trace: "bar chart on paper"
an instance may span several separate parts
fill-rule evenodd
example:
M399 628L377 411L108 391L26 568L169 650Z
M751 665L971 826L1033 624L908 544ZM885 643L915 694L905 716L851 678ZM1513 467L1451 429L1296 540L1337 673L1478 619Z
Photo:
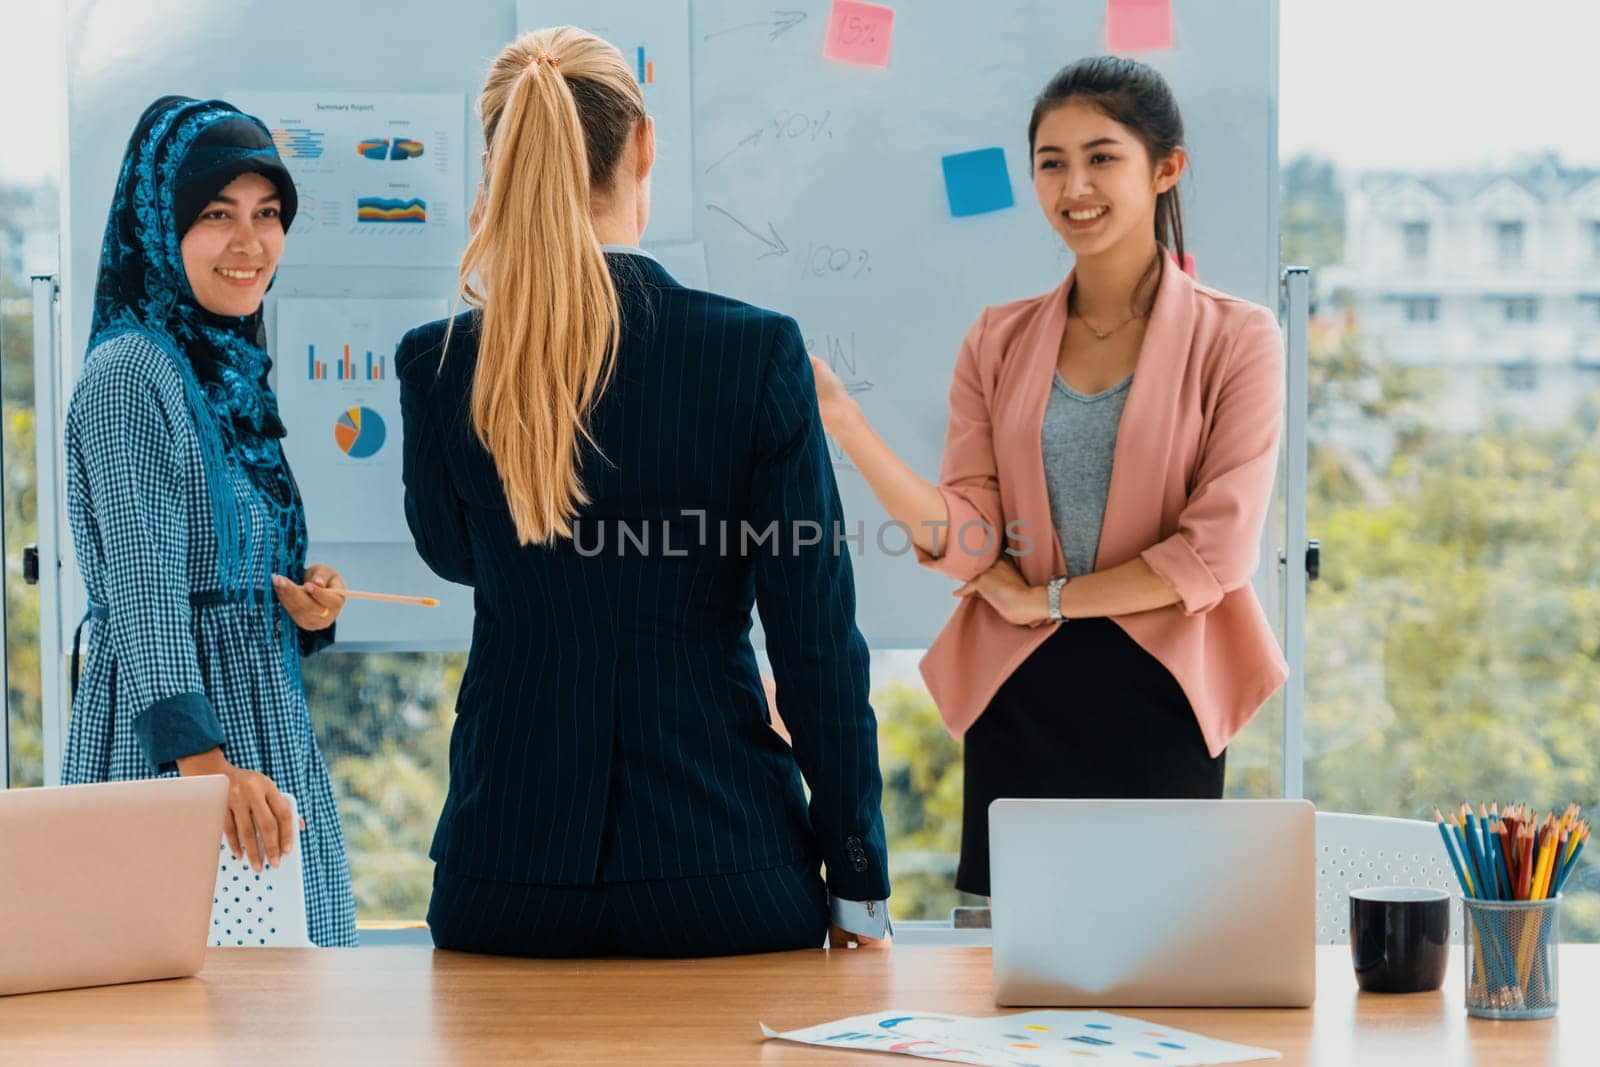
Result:
M375 355L370 348L364 352L359 360L353 359L350 343L345 343L337 353L333 353L333 381L380 381L385 379L389 355ZM314 342L306 344L307 381L329 381L329 366L326 360L330 354L325 350L321 359L318 354L317 346Z
M408 329L446 315L446 300L336 299L284 299L277 302L276 342L277 388L283 420L288 431L284 447L304 497L311 534L315 540L349 542L409 542L400 492L400 417L398 387L392 368L394 348Z

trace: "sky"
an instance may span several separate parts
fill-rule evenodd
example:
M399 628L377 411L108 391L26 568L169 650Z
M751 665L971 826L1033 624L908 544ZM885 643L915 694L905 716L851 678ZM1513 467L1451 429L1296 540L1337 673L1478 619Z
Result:
M1600 127L1593 116L1600 93L1600 4L1587 0L1280 0L1280 155L1285 159L1309 150L1353 169L1444 169L1502 164L1529 153L1555 150L1569 163L1600 167Z
M0 182L32 183L59 175L61 106L59 82L61 0L0 0Z
M1280 0L1280 148L1285 158L1307 151L1329 157L1349 168L1439 169L1501 165L1532 153L1554 150L1572 165L1600 166L1600 125L1591 117L1600 93L1600 4L1585 0ZM0 181L35 181L58 174L60 110L58 83L60 0L0 0ZM1185 18L1201 17L1212 0L1175 0L1179 28ZM1100 0L1062 0L1063 5L1096 6Z

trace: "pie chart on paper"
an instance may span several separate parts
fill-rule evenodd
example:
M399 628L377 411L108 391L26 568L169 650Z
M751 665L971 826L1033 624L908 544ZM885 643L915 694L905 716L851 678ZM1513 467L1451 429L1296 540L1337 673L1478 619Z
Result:
M386 439L386 426L380 415L372 409L364 406L357 406L348 409L340 414L334 426L334 440L341 451L353 459L367 459L376 455L382 448Z

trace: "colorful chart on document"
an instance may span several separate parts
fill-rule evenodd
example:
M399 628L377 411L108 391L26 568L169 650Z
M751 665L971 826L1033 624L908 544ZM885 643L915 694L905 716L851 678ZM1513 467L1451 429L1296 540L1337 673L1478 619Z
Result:
M398 341L412 328L443 317L449 309L445 300L349 299L284 299L276 303L275 386L287 435L283 446L304 500L312 540L328 542L410 542L410 533L404 515L400 449L401 431L398 382L392 365Z
M244 92L233 95L240 107L264 119L300 193L293 238L285 244L283 265L455 267L465 244L465 100L459 94Z
M1282 1057L1276 1050L1240 1045L1130 1017L1098 1011L1039 1010L1000 1016L972 1017L922 1012L893 1011L842 1019L781 1034L762 1024L765 1036L821 1047L895 1054L924 1059L1002 1067L1062 1067L1082 1063L1152 1067L1191 1067L1203 1064L1227 1064Z
M341 413L335 423L333 433L337 447L346 455L354 459L368 459L378 454L385 444L387 432L384 420L376 410L362 406L355 406Z
M356 146L357 153L363 158L371 160L406 160L418 158L424 154L423 143L414 139L398 137L392 139L385 137L363 139Z

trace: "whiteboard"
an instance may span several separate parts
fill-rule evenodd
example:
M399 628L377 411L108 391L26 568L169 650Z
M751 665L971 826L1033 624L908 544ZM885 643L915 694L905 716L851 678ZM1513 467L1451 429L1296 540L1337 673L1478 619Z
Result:
M779 10L741 0L607 0L603 12L627 57L645 49L656 83L646 93L662 117L663 167L654 180L654 197L662 206L661 256L681 278L796 317L814 352L834 363L883 437L926 477L938 476L950 375L960 340L983 306L1041 293L1057 285L1072 262L1032 199L1025 134L1032 99L1056 68L1104 49L1105 0L992 0L981 7L952 0L895 3L892 51L883 69L823 58L828 2L789 0ZM490 59L541 11L589 10L573 0L485 0L470 4L396 0L380 8L325 0L171 0L163 5L67 0L68 158L64 173L64 346L68 381L75 380L90 317L100 238L123 146L141 109L162 92L209 97L232 92L459 93L466 113L465 202L477 180L481 135L471 109ZM1276 0L1174 0L1174 48L1141 56L1170 79L1184 112L1192 167L1182 186L1187 242L1204 283L1277 307ZM311 515L312 557L340 568L352 586L438 596L441 608L408 614L352 602L340 622L341 647L460 650L470 642L471 592L433 578L408 544L317 541L318 516ZM887 520L858 473L834 453L847 522L867 529L865 552L852 545L860 627L876 649L925 647L951 613L950 581L917 567L892 532L880 549L873 534ZM403 265L346 267L288 264L267 301L270 330L278 298L438 300L454 294L454 269ZM1015 206L968 217L951 217L941 157L989 148L1002 149ZM82 613L81 584L67 559L64 620ZM687 83L680 56L685 39L690 57Z

